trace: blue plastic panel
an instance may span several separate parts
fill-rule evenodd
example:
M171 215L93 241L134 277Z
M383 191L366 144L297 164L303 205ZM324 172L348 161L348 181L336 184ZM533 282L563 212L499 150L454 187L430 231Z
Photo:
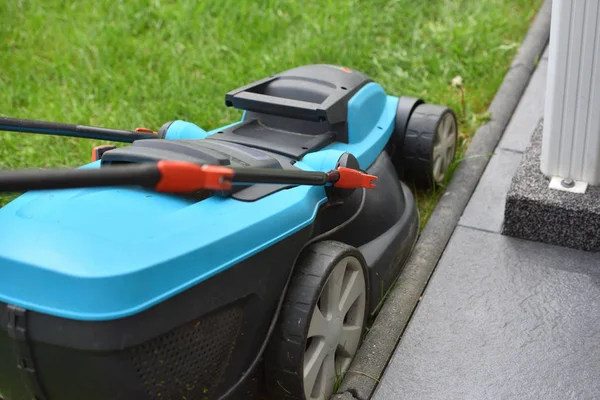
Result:
M56 316L80 320L107 320L125 317L142 311L178 293L215 275L313 223L318 209L326 200L324 187L301 186L277 192L256 202L243 202L228 198L213 197L197 203L180 197L132 188L102 188L31 192L23 195L0 210L0 301ZM392 132L398 98L386 96L378 84L369 84L359 91L349 103L349 127L352 144L335 143L318 152L309 154L295 166L307 170L330 171L344 151L348 151L356 156L362 168L366 169L383 149ZM207 131L179 120L173 135L178 138L203 138L219 130ZM83 168L99 168L98 161Z

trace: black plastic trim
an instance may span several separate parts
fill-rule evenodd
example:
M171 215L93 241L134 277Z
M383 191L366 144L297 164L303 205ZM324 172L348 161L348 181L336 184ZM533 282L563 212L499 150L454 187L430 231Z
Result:
M159 128L159 129L157 133L158 138L163 139L165 140L168 129L173 122L176 122L174 121L169 121L165 123Z
M387 153L383 151L366 172L378 176L377 187L372 190L367 190L365 203L358 216L349 224L328 238L359 248L364 255L370 271L370 314L375 311L390 286L401 270L408 256L418 235L419 223L418 210L412 192L404 183L399 181L393 165ZM336 201L339 197L332 193L333 202L323 208L316 221L315 230L321 233L338 226L351 217L360 206L363 191L357 189L341 202Z
M305 155L311 152L317 151L336 141L336 133L331 131L316 135L311 132L305 133L294 132L269 126L259 119L247 119L242 122L210 136L203 140L212 141L223 141L240 144L255 148L274 152L284 156L289 157L295 160L299 160Z
M7 321L5 325L9 336L13 341L13 345L14 355L17 362L16 365L23 382L27 382L27 386L32 399L37 400L46 400L47 398L42 385L39 380L36 370L35 363L30 346L29 341L27 323L28 311L20 307L12 305L6 305L6 311Z
M393 135L394 137L393 141L396 147L396 151L401 155L405 135L409 120L411 115L418 105L425 103L422 99L418 98L403 96L400 95L396 113L394 131Z
M106 166L125 163L157 162L161 160L171 160L186 161L195 163L249 168L264 168L298 170L292 163L290 159L279 154L243 145L235 142L213 140L207 139L166 140L160 139L150 139L137 141L130 145L105 152L102 157L101 165ZM215 193L221 196L230 196L238 200L251 202L293 186L291 185L261 184L251 184L249 185L235 185L232 191ZM206 198L206 193L200 193L193 198L202 199Z

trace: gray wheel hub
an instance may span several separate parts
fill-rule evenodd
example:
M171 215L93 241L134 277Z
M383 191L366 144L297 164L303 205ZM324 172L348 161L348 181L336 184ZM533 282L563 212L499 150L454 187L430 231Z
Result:
M457 130L456 122L450 113L446 113L440 122L435 133L434 140L432 173L434 181L439 184L443 182L447 171L454 160L455 150L456 150Z
M333 392L336 381L344 375L357 351L363 330L366 302L366 281L362 267L359 261L353 257L345 257L335 265L323 289L315 307L309 326L303 367L305 398L309 400L327 400Z

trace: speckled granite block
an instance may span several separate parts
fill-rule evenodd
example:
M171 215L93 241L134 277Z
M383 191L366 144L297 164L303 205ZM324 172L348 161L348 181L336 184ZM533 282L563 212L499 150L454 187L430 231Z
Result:
M600 187L589 186L585 194L578 194L549 189L549 179L540 172L540 160L542 141L543 121L540 121L532 137L531 143L523 155L520 165L512 180L505 204L503 234L509 236L577 249L596 252L600 250Z

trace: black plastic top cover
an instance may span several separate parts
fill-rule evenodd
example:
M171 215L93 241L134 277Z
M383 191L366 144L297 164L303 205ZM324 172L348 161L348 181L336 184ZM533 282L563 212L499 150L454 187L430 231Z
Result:
M360 72L344 67L325 64L317 64L298 67L255 82L227 93L226 98L226 105L249 111L311 121L321 121L336 124L345 122L347 117L347 102L360 88L372 80Z
M296 169L288 158L258 149L231 142L202 139L176 140L152 139L146 139L133 142L130 146L122 147L107 151L101 157L101 166L108 166L112 164L157 162L161 160L184 161L202 164L219 165L233 167L266 168L281 169ZM223 195L230 195L236 199L244 201L255 201L268 195L292 186L283 184L251 184L247 185L236 185L229 193L219 193Z

